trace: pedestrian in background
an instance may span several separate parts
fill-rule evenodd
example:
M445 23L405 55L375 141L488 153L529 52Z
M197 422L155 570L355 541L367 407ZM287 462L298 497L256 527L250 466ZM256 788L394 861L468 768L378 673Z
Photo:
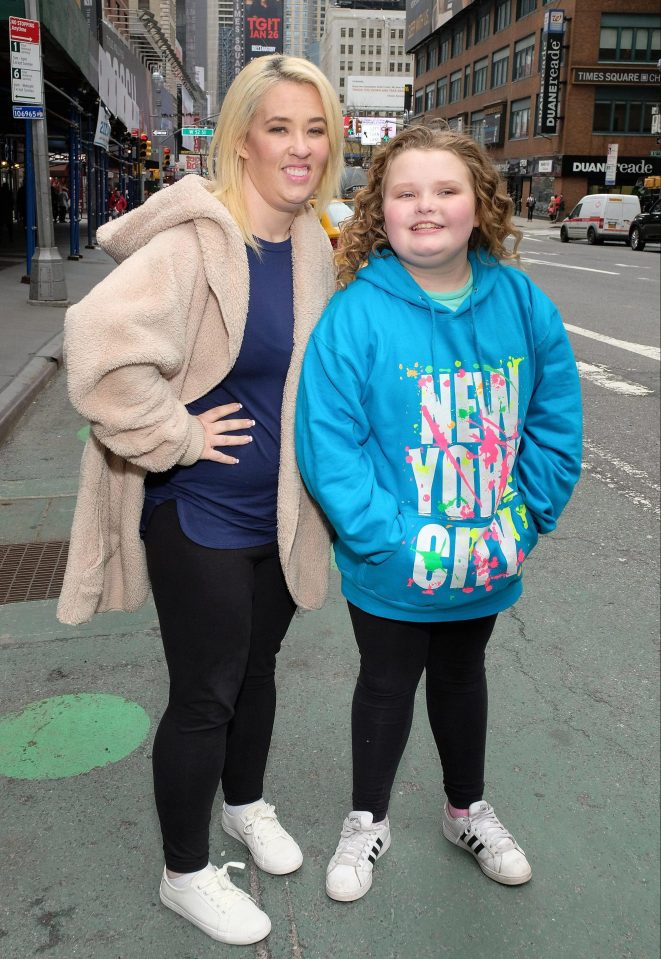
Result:
M101 244L121 265L67 314L64 330L71 402L93 425L85 452L67 569L58 614L63 622L77 623L104 609L135 609L145 602L151 582L170 678L170 698L153 743L154 788L166 859L159 893L163 903L220 941L243 945L261 940L270 930L270 919L227 875L209 862L209 823L219 781L223 788L222 827L249 848L259 869L282 875L300 868L303 853L262 794L275 711L275 659L296 608L319 608L325 596L330 545L326 523L303 487L296 466L293 437L295 397L305 343L335 286L331 247L317 217L337 191L342 164L342 118L338 99L324 75L307 60L278 55L254 59L235 79L225 98L211 147L212 181L190 175L97 232ZM306 202L316 193L317 214Z
M114 187L108 195L108 209L110 218L114 219L118 216L117 203L121 196L121 195L117 187Z
M547 213L549 217L549 222L554 222L556 216L557 210L558 201L556 195L553 195L550 200L547 209Z
M565 209L565 204L563 194L556 195L556 201L555 222L561 221L564 217Z
M59 190L58 195L58 219L60 223L65 223L70 209L70 203L68 190L62 185Z
M527 220L532 222L534 212L536 205L536 200L535 196L531 193L528 197L526 201L527 213Z
M511 222L511 203L486 152L469 136L415 125L399 134L375 155L366 187L357 195L354 214L343 226L337 254L340 286L310 339L303 366L297 412L297 453L304 480L336 531L335 553L360 655L360 669L352 705L353 803L327 871L326 890L331 899L352 902L370 889L374 864L390 847L389 803L393 782L410 732L416 688L425 670L428 717L440 756L446 800L435 813L446 839L474 856L485 875L500 883L517 886L532 878L526 855L483 796L487 722L486 647L499 615L521 596L523 567L540 534L552 532L579 476L581 456L581 401L576 365L560 315L551 300L521 271L504 263L515 257L520 235ZM514 236L514 254L505 244Z

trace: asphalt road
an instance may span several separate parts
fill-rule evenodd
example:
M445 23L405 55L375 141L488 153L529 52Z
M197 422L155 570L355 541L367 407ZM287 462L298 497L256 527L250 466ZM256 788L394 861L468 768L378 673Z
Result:
M659 313L661 274L661 248L658 244L648 245L644 252L634 252L622 243L591 246L584 242L561 243L557 230L548 230L549 235L537 233L526 235L520 249L525 269L558 305L569 331L583 386L585 419L584 470L634 502L642 513L659 514Z

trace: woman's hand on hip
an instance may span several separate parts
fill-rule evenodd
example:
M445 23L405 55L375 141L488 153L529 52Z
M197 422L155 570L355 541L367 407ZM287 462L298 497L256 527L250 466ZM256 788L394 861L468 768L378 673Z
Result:
M251 435L231 435L233 431L248 429L256 424L253 419L242 419L226 418L236 413L243 407L237 403L231 403L212 408L196 416L203 426L205 437L204 447L200 459L232 465L239 462L238 458L220 451L218 447L244 445L253 441Z

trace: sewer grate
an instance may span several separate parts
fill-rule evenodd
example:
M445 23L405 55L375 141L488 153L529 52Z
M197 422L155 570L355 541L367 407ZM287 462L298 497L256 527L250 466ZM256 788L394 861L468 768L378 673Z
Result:
M34 601L55 598L60 595L66 564L69 544L67 540L44 543L0 544L0 604Z

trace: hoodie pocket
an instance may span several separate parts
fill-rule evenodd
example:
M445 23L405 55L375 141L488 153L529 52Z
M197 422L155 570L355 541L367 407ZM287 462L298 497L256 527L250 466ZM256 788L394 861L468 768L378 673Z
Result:
M520 574L523 562L537 542L537 530L518 492L513 492L491 517L482 520L479 526L450 521L444 516L433 519L413 513L404 513L405 534L399 547L391 557L377 566L361 563L356 573L356 584L394 606L426 609L468 603L475 592L481 595L502 589Z

